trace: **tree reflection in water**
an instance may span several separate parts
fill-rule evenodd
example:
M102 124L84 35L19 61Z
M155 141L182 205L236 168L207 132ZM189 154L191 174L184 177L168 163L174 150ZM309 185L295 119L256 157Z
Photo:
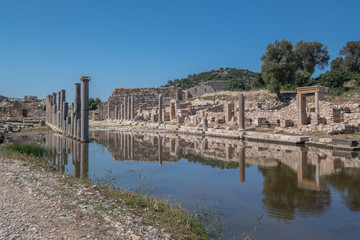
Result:
M343 201L350 211L360 211L360 170L353 168L343 168L339 173L331 175L326 177L327 182L340 192Z
M282 218L286 222L295 218L295 215L305 215L309 213L314 214L323 214L327 208L329 208L331 201L331 196L329 191L321 191L302 189L298 188L298 182L297 173L287 166L280 163L275 167L259 167L260 172L264 175L264 184L262 192L264 196L262 202L264 205L263 207L269 216L276 218L279 222ZM312 173L315 171L314 166L308 166L307 177L308 179L312 178Z

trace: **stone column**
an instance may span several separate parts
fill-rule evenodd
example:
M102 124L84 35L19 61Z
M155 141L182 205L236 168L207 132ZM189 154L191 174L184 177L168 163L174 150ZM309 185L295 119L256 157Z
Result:
M245 180L245 146L241 145L243 146L239 146L239 182L240 184L244 182Z
M123 104L121 104L120 107L120 119L122 122L123 118Z
M80 110L81 112L81 103L80 99L81 95L81 84L79 83L75 83L75 87L74 103L74 133L73 137L80 140L80 135L78 135L78 130L77 130L80 125L78 125L78 120L80 120L81 115Z
M60 128L59 116L62 108L61 91L59 91L57 95L58 101L57 100L58 104L57 112L56 116L57 114L56 119L56 127L59 128Z
M225 119L226 123L229 123L231 120L233 116L233 106L234 106L232 102L228 102L230 103L226 103L225 106Z
M130 120L131 120L131 98L129 95L128 100L128 104L127 111L128 109L127 114L127 119Z
M127 101L127 97L124 97L124 120L127 120L127 108L128 104Z
M163 108L163 99L162 94L159 94L158 101L158 123L161 123L162 122Z
M89 105L89 82L91 78L83 76L80 79L82 83L81 98L81 141L84 142L88 142L89 140L89 115L88 111Z
M174 119L175 115L176 108L175 105L176 103L172 101L170 103L170 121L172 121Z
M130 97L131 103L131 109L130 114L131 116L130 117L133 122L134 118L134 96L132 96Z
M107 108L108 106L107 112L108 110L108 119L111 119L111 106L110 108L111 102L109 97L108 99L108 104Z
M306 108L306 96L307 95L298 93L297 95L298 113L298 123L299 125L303 125L307 123Z
M245 104L244 95L240 93L239 95L239 99L238 108L239 108L238 117L239 130L244 131L245 129Z
M63 130L65 134L66 128L65 130L66 126L66 119L68 115L68 104L67 102L63 102L63 109L62 118L63 126L62 130Z
M76 140L81 140L81 119L77 119L76 122L77 120L76 129L76 133L77 131L76 136L77 136Z
M114 119L117 120L118 118L118 107L116 103L114 106L114 111L115 109L114 114L115 114Z
M203 119L203 125L204 131L207 131L208 129L208 121L206 117Z
M62 120L60 122L60 129L64 130L64 119L65 121L64 113L65 109L64 111L64 103L66 99L66 95L65 97L66 91L64 90L59 91L61 92L61 96L60 94L61 100L61 104L60 109L61 109L60 113L61 111L60 115Z
M52 93L53 97L53 105L52 120L52 125L56 126L56 120L57 104L57 93Z
M74 136L74 105L72 109L70 112L70 119L71 117L70 126L70 130L69 134L72 139Z
M70 136L70 132L71 118L70 117L66 117L66 136Z

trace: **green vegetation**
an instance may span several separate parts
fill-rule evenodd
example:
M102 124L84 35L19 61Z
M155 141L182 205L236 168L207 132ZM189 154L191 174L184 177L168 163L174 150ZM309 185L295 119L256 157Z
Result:
M0 95L0 101L1 103L4 99L8 98L7 97Z
M340 95L345 89L344 84L351 81L353 85L360 85L360 41L349 41L339 52L340 56L331 61L331 70L314 79L311 78L316 68L323 70L328 64L330 58L326 46L319 42L297 42L294 47L291 42L283 39L281 42L277 41L268 45L264 54L261 58L263 62L262 69L262 76L268 89L272 92L280 94L280 90L293 90L297 87L312 85L322 85L328 87L330 94Z
M262 76L266 84L268 90L279 95L281 89L294 89L298 87L309 85L311 83L310 79L316 68L323 69L328 65L329 57L326 45L325 47L321 42L306 42L300 41L294 46L291 42L284 39L285 40L272 42L266 47L266 51L261 58L263 62L262 69Z
M89 100L89 110L96 110L98 105L99 105L103 102L98 98L94 99L95 98L90 97Z
M5 147L9 149L7 150L18 152L22 154L29 155L36 157L41 157L46 156L44 155L50 151L46 148L42 146L33 144L12 144Z
M187 89L198 85L202 82L213 81L228 81L229 85L228 89L232 91L242 91L262 89L266 87L271 93L276 93L279 99L281 91L293 91L298 87L313 85L322 85L328 87L330 95L340 95L345 91L344 85L350 84L354 86L360 86L360 41L348 41L339 52L339 56L331 61L331 70L315 78L312 78L316 68L322 70L329 65L330 57L326 46L317 41L309 42L299 41L294 45L289 41L285 39L281 41L276 41L268 45L265 52L261 58L263 64L261 67L262 73L253 72L246 69L226 68L221 68L218 70L213 70L190 75L186 78L181 79L169 80L165 86L175 86Z
M213 70L206 72L202 72L198 74L194 74L190 75L186 78L181 79L169 80L165 86L169 87L170 86L175 86L173 87L179 86L183 89L187 89L198 85L202 82L213 81L229 81L229 90L247 90L252 89L261 88L265 86L260 73L253 72L249 70L245 69L227 68L221 68L218 70Z

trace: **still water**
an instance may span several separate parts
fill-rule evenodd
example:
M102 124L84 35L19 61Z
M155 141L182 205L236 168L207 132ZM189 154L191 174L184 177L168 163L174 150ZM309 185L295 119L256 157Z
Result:
M257 216L263 216L260 227L255 234L255 239L360 239L360 156L355 153L291 146L214 138L202 138L197 136L147 133L142 134L129 132L91 131L90 136L92 140L89 144L83 144L58 135L45 135L39 140L45 145L53 149L57 154L50 160L59 170L76 177L88 177L94 181L109 181L120 188L154 194L162 198L170 196L172 201L181 203L185 207L190 208L200 200L200 207L210 207L217 204L224 218L223 222L227 227L224 238L238 238L244 232L250 232L256 221Z

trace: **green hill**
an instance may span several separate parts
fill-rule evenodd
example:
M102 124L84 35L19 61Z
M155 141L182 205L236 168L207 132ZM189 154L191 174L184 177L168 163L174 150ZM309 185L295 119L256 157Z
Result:
M7 97L0 95L0 101L1 103L4 99L8 98Z
M213 70L206 72L202 72L198 74L194 74L190 75L186 78L181 79L169 80L165 86L169 87L170 86L175 86L173 87L179 86L183 89L187 89L198 85L202 82L213 81L229 81L229 90L247 90L254 89L263 88L265 85L261 77L261 73L253 72L249 70L245 69L227 68L221 68L218 70Z

